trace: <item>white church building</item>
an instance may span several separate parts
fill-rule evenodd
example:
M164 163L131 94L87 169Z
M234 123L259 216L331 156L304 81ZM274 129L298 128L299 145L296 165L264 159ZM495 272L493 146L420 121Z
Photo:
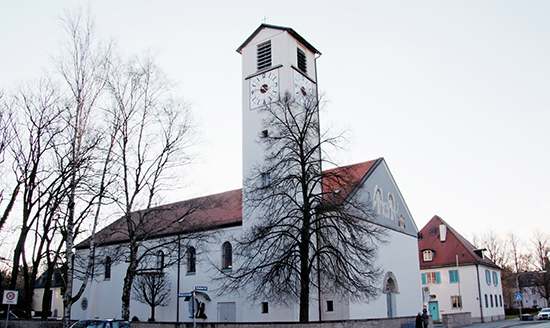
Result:
M239 239L243 229L253 218L243 217L243 209L248 205L243 203L245 188L162 206L173 210L156 218L152 225L164 226L163 221L178 217L197 201L208 200L211 206L191 213L174 225L169 225L159 238L171 238L185 236L190 226L198 222L207 230L216 232L211 241L194 244L192 240L182 245L181 254L185 254L179 264L164 269L171 284L171 297L168 305L156 308L155 321L178 322L191 322L188 293L195 289L201 312L196 322L275 322L299 320L299 307L297 303L284 306L273 304L267 299L253 303L246 293L218 293L219 282L213 279L222 270L234 270L239 264L239 259L232 254L234 241ZM358 194L362 201L372 207L374 224L386 230L386 241L378 247L376 266L383 271L376 287L382 292L370 302L353 302L349 295L336 295L311 290L309 321L381 318L415 316L422 308L422 290L417 241L418 229L384 158L346 166L353 178L348 186L347 195ZM321 53L291 28L262 24L237 50L242 55L243 179L248 177L253 167L261 160L262 152L256 140L261 132L262 117L257 108L269 104L278 94L316 90L316 57ZM93 277L89 282L83 295L72 307L72 319L95 318L120 318L122 289L127 263L107 257L108 251L128 242L123 231L124 223L122 217L97 234L99 246ZM149 318L150 307L132 299L129 317L137 316L142 322ZM84 242L77 247L77 252L86 253L88 243ZM164 254L158 251L158 263L162 263ZM76 290L83 282L77 280L73 283ZM261 89L253 87L258 81Z

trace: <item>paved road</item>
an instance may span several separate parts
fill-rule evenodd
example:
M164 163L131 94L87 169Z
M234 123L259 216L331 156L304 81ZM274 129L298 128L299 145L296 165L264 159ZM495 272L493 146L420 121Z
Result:
M507 320L494 322L482 323L477 323L466 327L471 328L506 328L510 327L529 328L550 328L550 321L541 321L537 320L533 321L520 321L517 319L511 319ZM434 325L434 328L441 328L443 325Z

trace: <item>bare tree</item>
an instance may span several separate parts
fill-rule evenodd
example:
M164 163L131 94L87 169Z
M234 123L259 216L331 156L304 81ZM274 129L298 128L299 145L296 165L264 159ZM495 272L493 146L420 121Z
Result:
M546 271L542 273L534 274L533 275L535 282L535 290L539 295L547 300L547 304L550 304L550 239L549 235L537 229L534 233L533 241L536 259L536 271Z
M297 300L300 309L299 320L303 323L309 321L309 301L312 287L334 293L348 293L353 300L367 300L375 297L380 293L375 284L381 271L374 265L378 243L383 241L384 233L371 222L371 211L369 206L359 199L359 193L352 193L351 172L344 167L322 172L321 164L329 161L327 156L321 157L321 145L336 145L343 136L330 137L320 134L318 104L315 97L305 99L299 103L287 94L276 103L262 109L266 116L259 140L265 151L264 165L256 168L251 179L245 182L243 197L243 217L262 217L243 232L235 253L242 265L231 272L223 271L223 290L237 291L252 288L252 301L264 299L281 304Z
M123 214L124 230L128 243L120 250L119 256L123 256L128 265L124 282L122 298L122 317L128 321L130 314L130 303L132 286L135 276L140 270L140 263L149 256L154 255L158 250L169 246L173 240L159 239L152 244L145 241L167 229L171 225L178 224L179 217L164 222L167 226L150 224L157 221L159 216L174 210L168 207L155 207L159 199L160 192L168 186L167 182L173 183L175 173L182 174L177 170L191 161L186 151L193 142L192 129L194 125L187 105L171 96L172 85L150 57L118 64L108 86L112 100L110 108L111 121L117 125L116 131L115 168L118 193L114 195L114 201Z
M148 273L143 273L137 276L133 288L134 293L132 298L151 307L151 315L148 321L155 322L155 308L158 306L165 306L169 305L170 301L171 285L168 279L168 274L160 272L146 272Z
M0 167L4 167L6 153L13 138L13 131L10 127L10 122L13 120L12 103L7 101L3 92L0 92ZM15 181L10 181L11 187L8 189L4 189L4 184L0 188L0 203L2 206L2 213L0 219L0 232L6 222L12 210L20 190L21 182L16 179L13 175L13 171L10 164L10 167L5 170L0 171L3 176L3 183L12 179ZM8 196L5 192L9 192ZM11 178L6 178L8 176Z
M480 236L475 236L474 243L477 247L481 248L482 247L487 249L487 253L485 253L490 260L497 265L502 268L508 265L510 259L509 244L507 240L502 238L494 231L490 231L485 233Z
M79 228L93 204L101 204L93 201L103 192L104 185L100 186L99 190L94 190L91 197L84 201L84 205L80 209L77 204L79 191L85 190L84 179L90 171L90 161L94 156L92 152L100 140L99 135L93 133L94 129L92 123L97 114L96 107L107 81L110 66L111 50L111 44L102 45L95 37L94 21L91 16L90 12L84 13L80 10L72 12L67 11L62 19L67 38L62 45L61 53L57 61L57 69L62 77L69 94L67 98L65 109L66 118L68 123L69 145L66 158L69 170L68 185L68 198L66 204L66 213L63 225L64 231L65 248L64 261L66 269L66 287L64 297L64 326L68 328L71 312L71 306L78 299L82 290L74 297L72 285L74 272L72 264L74 249L74 243ZM89 256L94 256L92 251Z
M21 202L22 210L18 240L14 252L10 288L15 288L19 268L23 269L27 301L25 305L26 312L30 317L30 311L33 291L38 269L47 251L48 242L55 234L53 228L64 193L63 182L65 177L55 169L56 155L56 149L63 128L62 111L59 100L59 94L56 88L48 81L43 80L36 86L22 87L14 98L13 109L20 114L10 122L14 140L9 144L16 179L21 185L23 197ZM28 242L27 238L32 231L33 238ZM31 251L30 256L26 251Z

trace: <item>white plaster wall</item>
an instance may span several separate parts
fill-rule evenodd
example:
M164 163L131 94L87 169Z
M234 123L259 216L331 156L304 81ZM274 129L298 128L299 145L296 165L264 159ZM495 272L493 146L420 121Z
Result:
M56 317L56 312L58 317L63 317L63 301L61 293L61 288L57 287L51 289L52 293L51 308L52 313L51 317ZM34 290L33 299L32 309L35 311L42 311L42 303L44 292L44 288L38 288Z
M242 95L243 163L243 179L245 180L250 177L255 166L262 162L264 157L261 145L257 142L262 129L262 119L266 116L260 113L259 109L250 110L250 90L249 81L247 77L257 72L257 45L271 39L272 55L272 67L283 65L277 69L279 78L279 94L283 95L285 91L292 92L294 83L293 70L290 65L297 67L297 57L296 50L299 45L305 51L307 59L308 71L308 76L315 81L315 65L314 54L306 48L302 46L291 36L285 31L266 28L259 32L256 36L246 47L242 49ZM243 225L248 225L247 218L243 218ZM243 204L243 210L246 210L246 204Z
M422 309L421 290L420 273L418 259L418 251L417 240L415 237L391 230L389 230L388 243L383 245L379 249L379 256L377 264L381 267L384 273L390 271L396 276L399 293L395 295L396 305L396 312L393 317L408 316L414 316ZM383 318L387 317L386 295L382 294L378 299L367 304L350 303L350 319L371 318ZM379 287L382 288L382 281L379 281Z
M430 288L430 294L437 297L433 300L438 302L440 315L444 314L466 312L471 312L472 319L476 322L481 321L481 311L483 311L483 317L487 318L504 315L504 307L500 307L500 301L497 306L495 302L492 308L489 299L489 307L485 306L484 294L490 294L497 295L502 295L502 290L500 278L500 271L495 269L483 266L468 265L459 267L459 274L460 284L456 283L450 283L449 276L449 270L456 270L456 267L449 267L433 269L422 269L421 272L440 272L441 284L427 284ZM493 271L498 271L499 279L498 285L487 285L485 279L485 269L491 270L491 279ZM451 296L462 295L462 309L452 309ZM481 290L482 309L480 309L479 290ZM479 288L477 275L479 270ZM460 295L458 290L460 286Z
M209 319L198 319L198 322L218 322L218 302L236 302L236 320L242 322L298 321L299 311L298 304L294 303L287 307L279 307L269 302L269 313L263 315L259 304L249 304L245 290L240 294L217 295L217 284L211 281L216 272L211 265L219 265L221 256L220 251L223 242L238 237L241 231L240 226L223 230L209 246L209 250L205 253L198 250L196 274L187 276L185 260L181 264L180 292L192 291L193 286L207 286L212 301L206 301L199 296L199 299L205 303L205 312ZM385 272L392 271L396 276L400 294L396 294L397 309L395 316L415 315L421 307L419 274L417 261L416 239L398 232L390 231L389 242L379 249L379 264ZM80 319L97 317L108 318L120 318L122 287L126 266L124 262L112 266L111 279L105 280L101 277L89 284L83 296L89 300L88 310L81 310L80 301L73 306L73 319ZM386 300L384 295L375 301L368 304L348 303L346 299L340 300L338 296L330 295L323 295L323 320L333 320L371 318L386 318ZM166 270L171 280L172 297L169 307L157 307L156 314L157 321L176 321L177 289L177 266ZM133 300L131 300L131 317L136 316L143 322L150 316L150 307ZM318 317L317 291L312 289L310 304L310 319L314 322ZM180 322L190 322L188 304L181 297L179 311ZM326 299L334 300L334 312L326 312ZM239 264L234 257L234 268ZM79 287L81 283L75 282L75 288Z

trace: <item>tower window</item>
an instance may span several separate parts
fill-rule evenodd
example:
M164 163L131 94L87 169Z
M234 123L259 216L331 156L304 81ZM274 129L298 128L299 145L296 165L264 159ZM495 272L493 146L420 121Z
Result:
M271 52L271 44L270 40L257 45L257 69L260 70L270 67L272 65Z
M268 310L269 310L268 307L268 302L262 302L261 305L261 313L269 313Z
M267 187L271 184L271 178L270 173L263 173L261 177L262 179L262 187L266 188Z
M269 135L268 130L263 130L262 132L262 136L263 138L267 138Z
M303 73L307 73L307 66L306 55L304 51L299 48L297 48L297 60L299 71L300 69Z

